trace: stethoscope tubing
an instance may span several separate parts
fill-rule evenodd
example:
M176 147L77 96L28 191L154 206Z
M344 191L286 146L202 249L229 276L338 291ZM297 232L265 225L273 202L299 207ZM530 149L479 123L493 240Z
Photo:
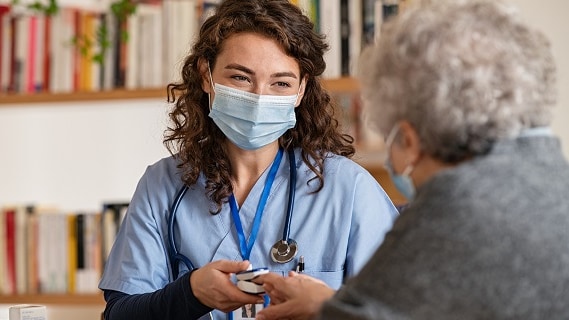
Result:
M294 205L295 198L296 174L296 166L294 153L294 149L292 148L288 150L289 158L289 169L291 170L289 180L289 188L287 209L287 213L285 219L285 224L283 229L283 233L282 240L288 242L290 235L290 230Z
M175 243L174 231L174 227L176 219L176 213L181 202L188 189L188 185L184 185L178 192L172 205L170 209L170 215L168 225L168 236L169 246L172 251L170 255L172 261L171 262L172 271L174 279L178 276L179 272L179 268L177 260L182 260L190 270L194 269L193 263L185 256L179 253L177 247Z
M193 270L195 267L189 258L179 252L175 243L174 229L176 218L176 214L179 206L189 187L184 184L179 190L169 211L168 226L168 243L171 251L170 256L173 278L176 279L179 273L179 268L178 261L184 263L189 270ZM290 171L289 184L289 191L287 209L283 230L282 239L283 243L289 243L290 239L290 230L295 197L296 175L296 167L294 149L292 148L288 150Z

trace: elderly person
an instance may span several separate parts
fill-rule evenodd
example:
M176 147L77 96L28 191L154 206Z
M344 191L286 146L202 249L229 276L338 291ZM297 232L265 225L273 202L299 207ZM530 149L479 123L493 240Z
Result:
M372 258L357 276L350 279L336 294L322 283L299 273L286 278L271 274L261 279L274 305L259 313L258 319L288 318L357 319L567 319L569 315L569 167L561 152L559 140L550 131L551 109L555 102L555 67L549 44L542 34L523 23L511 7L496 1L453 1L430 2L408 10L386 24L377 45L365 53L362 79L368 119L386 138L388 161L396 186L412 200Z

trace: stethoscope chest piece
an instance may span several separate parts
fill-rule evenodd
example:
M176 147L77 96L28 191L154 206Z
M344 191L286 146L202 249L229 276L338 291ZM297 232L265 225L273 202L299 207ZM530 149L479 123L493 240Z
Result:
M287 240L289 241L281 240L277 241L271 248L271 257L274 262L281 263L286 263L292 260L296 256L298 249L296 241L292 239Z

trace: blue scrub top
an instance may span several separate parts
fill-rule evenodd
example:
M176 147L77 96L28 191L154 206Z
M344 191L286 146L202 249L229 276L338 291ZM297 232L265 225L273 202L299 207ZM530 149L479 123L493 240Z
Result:
M297 241L299 252L291 262L283 264L273 262L270 256L270 250L273 244L282 237L288 201L289 161L285 152L268 198L257 238L251 252L250 261L254 267L267 267L273 272L279 272L285 275L296 267L300 255L304 256L306 274L320 279L337 290L347 277L355 275L382 242L398 213L391 201L375 179L363 168L348 158L332 155L324 161L324 186L318 193L312 193L318 186L318 180L307 182L315 176L301 159L299 148L296 152L297 177L295 201L289 237ZM99 288L133 294L154 292L172 281L168 253L168 222L169 210L182 183L176 161L173 157L167 157L148 167L138 184L106 264ZM223 205L220 213L214 216L209 212L215 207L205 194L205 179L202 174L195 185L191 186L181 202L176 215L175 240L180 252L188 257L196 267L221 259L242 260L239 249L239 242L228 203ZM268 171L266 170L253 188L241 207L239 213L246 238L250 234L253 220ZM180 275L188 270L180 263Z

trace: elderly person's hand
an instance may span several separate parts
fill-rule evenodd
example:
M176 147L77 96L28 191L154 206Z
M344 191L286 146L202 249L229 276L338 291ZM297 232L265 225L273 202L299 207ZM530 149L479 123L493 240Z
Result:
M292 319L297 320L314 318L318 312L322 304L334 294L335 290L326 285L324 282L306 275L290 271L288 277L283 277L274 273L265 274L255 279L255 282L262 283L271 300L270 306L257 313L257 319L265 320L274 319Z

